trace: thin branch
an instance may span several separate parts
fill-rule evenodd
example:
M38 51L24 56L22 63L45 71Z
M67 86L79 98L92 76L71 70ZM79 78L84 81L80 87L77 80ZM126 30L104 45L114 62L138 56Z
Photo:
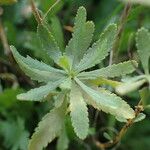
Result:
M62 0L57 0L48 10L45 14L43 18L43 20L47 17L48 13Z
M130 127L134 124L134 120L139 114L141 112L144 110L142 104L141 100L135 108L135 118L131 119L130 118L120 131L114 139L105 143L102 143L98 141L95 141L96 146L103 150L107 148L113 147L115 145L120 142L122 138L129 128Z
M125 7L121 16L119 25L118 26L118 30L114 44L112 50L110 54L109 65L111 65L115 60L116 62L117 55L117 51L119 46L119 42L123 32L125 24L126 24L127 20L128 17L132 7L131 3L127 3L125 6Z
M19 85L18 81L15 75L11 73L0 73L0 78L4 80L10 80L13 84L13 88L16 89Z
M73 27L71 26L64 26L64 29L70 32L73 32Z
M35 5L34 0L29 0L31 5L32 11L36 20L38 23L38 24L42 24L42 19Z
M1 18L0 20L0 37L4 50L5 55L8 56L10 55L11 51L10 52L10 48L8 44L8 43L4 29L2 23Z

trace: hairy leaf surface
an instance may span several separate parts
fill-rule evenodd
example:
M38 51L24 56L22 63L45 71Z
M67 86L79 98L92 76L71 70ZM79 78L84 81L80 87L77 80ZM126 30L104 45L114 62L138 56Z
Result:
M91 42L94 30L94 23L90 21L86 22L86 11L84 7L80 7L78 10L75 20L75 22L74 31L72 35L72 39L69 41L68 45L65 50L67 55L71 57L73 60L73 65L77 64L83 56L85 51L86 51L89 46Z
M38 24L37 32L41 42L43 49L44 50L46 51L50 58L54 60L55 63L58 63L59 59L62 55L62 54L59 48L57 43L54 38L52 34L49 30L48 27L47 27L42 24L40 24L39 26Z
M43 63L38 61L39 60L35 60L28 56L27 58L24 57L20 55L17 51L15 47L11 46L11 50L15 59L19 65L20 67L25 73L27 75L30 77L32 78L30 79L36 80L40 82L44 82L55 81L59 79L60 78L64 77L65 75L64 71L59 70L51 67Z
M142 28L138 30L136 38L137 47L139 56L141 60L144 70L146 74L149 74L149 68L150 62L149 64L150 54L150 34L147 29L143 28Z
M91 48L88 49L86 54L84 55L82 60L81 60L79 64L76 68L75 70L78 72L85 70L94 66L99 63L107 56L111 49L113 45L114 41L117 31L117 26L114 24L110 24L104 31L101 35L99 40L97 42L93 44Z
M80 85L84 92L85 91L93 100L94 102L95 100L96 107L102 110L107 113L109 113L117 117L119 117L119 116L127 119L132 118L134 118L134 110L124 101L119 97L114 94L111 93L103 89L101 89L98 91L94 90L91 88L87 86L78 79L76 77L76 82Z
M82 139L86 138L86 137L88 133L89 124L88 115L87 107L79 88L78 88L77 84L73 83L72 82L72 86L70 96L70 109L71 113L70 113L72 124L76 133L78 137Z
M132 73L134 70L135 72L135 66L134 68L133 64L137 66L137 65L136 61L128 61L126 62L121 63L117 64L114 64L110 66L96 70L88 72L83 72L78 75L79 78L82 79L95 79L99 77L103 77L107 78L109 77L111 78L120 76L124 76L124 75Z
M66 107L63 103L62 107L54 109L44 116L41 122L39 122L38 127L36 129L34 134L33 134L31 139L29 143L29 150L41 150L45 147L46 147L48 143L49 143L53 140L58 136L60 135L61 131L63 126L65 113L66 109Z
M41 101L45 98L51 93L49 92L54 92L55 88L59 86L65 79L66 78L63 78L57 81L48 83L47 85L41 86L38 88L32 89L26 93L19 94L17 97L18 99L23 100L37 101Z

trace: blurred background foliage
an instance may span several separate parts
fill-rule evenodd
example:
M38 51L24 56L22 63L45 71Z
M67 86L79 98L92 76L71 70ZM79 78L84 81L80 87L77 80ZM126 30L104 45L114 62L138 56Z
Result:
M48 101L43 103L21 102L16 99L16 95L38 85L37 83L32 81L22 73L22 72L15 63L5 46L4 41L0 43L0 150L26 150L28 141L39 121L42 117L53 105L53 101ZM77 8L82 5L86 7L88 14L88 20L93 20L96 26L94 37L95 41L100 34L101 31L110 23L114 22L118 24L125 5L119 1L115 0L62 0L59 4L55 6L47 16L47 21L49 22L51 30L56 38L58 43L62 50L63 50L68 40L71 36L71 32L74 20ZM43 54L41 46L36 35L37 23L32 14L31 8L28 0L18 0L18 2L12 5L0 5L0 27L6 34L9 45L15 45L20 52L24 55L28 54L53 66L53 62L44 54ZM69 150L98 150L91 139L91 136L96 136L99 140L104 141L114 136L122 126L123 124L118 122L111 116L100 112L95 115L97 113L91 107L89 112L90 116L91 126L88 138L84 141L80 141L73 132L69 119L66 121L70 144L69 145ZM150 30L150 8L145 6L135 5L132 8L119 43L118 56L118 62L129 59L128 52L127 50L130 36L135 34L135 33L139 27L143 26ZM135 123L133 127L131 127L121 142L117 146L111 149L126 150L148 150L150 146L150 111L146 110L146 119L138 123ZM36 5L41 13L44 14L57 0L35 0ZM132 106L136 105L139 99L139 95L138 92L133 92L124 97ZM138 60L134 39L133 37L132 42L132 54L134 59ZM49 145L47 149L56 149L56 140ZM108 59L104 64L108 63Z

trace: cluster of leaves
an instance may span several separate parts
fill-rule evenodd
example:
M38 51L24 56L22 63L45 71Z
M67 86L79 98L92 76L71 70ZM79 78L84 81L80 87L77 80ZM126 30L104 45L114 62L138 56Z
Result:
M128 82L124 83L117 87L117 89L116 89L118 93L123 95L129 92L136 90L145 84L146 84L150 85L150 73L149 69L150 51L149 53L150 49L150 34L147 29L143 28L142 28L140 29L139 29L136 35L136 43L138 51L138 54L142 64L144 72L142 75L139 75L133 78L129 79L128 78Z
M56 137L61 136L63 129L65 117L69 112L74 130L78 137L82 139L86 138L88 132L89 124L87 104L92 106L97 109L113 115L119 120L122 118L127 119L131 119L135 117L133 109L124 101L119 97L103 88L100 88L90 83L94 80L101 80L101 78L111 78L125 75L131 73L135 70L133 64L137 66L137 63L134 61L129 61L118 64L115 64L107 67L92 71L84 71L100 63L109 53L113 45L117 32L117 26L114 24L110 24L103 32L98 40L89 48L92 38L94 30L94 26L93 22L89 21L86 22L86 11L84 7L79 7L75 20L74 33L73 31L72 37L65 49L65 51L63 54L62 52L48 27L46 23L41 22L38 26L38 35L40 39L43 49L48 55L61 69L54 68L44 63L37 60L33 59L29 56L25 58L20 55L15 48L16 47L11 46L12 53L17 62L20 66L23 71L34 80L41 82L48 83L37 88L31 90L26 93L21 94L17 96L18 99L23 100L41 101L47 97L51 94L55 94L55 105L53 109L47 114L45 116L39 124L32 137L29 144L29 149L41 149L44 147ZM57 93L56 89L58 87L62 90ZM53 122L55 124L52 126Z
M109 66L105 68L97 69L103 67L104 59L107 57L115 39L117 27L113 22L118 22L118 17L124 5L114 0L111 1L107 0L98 2L91 0L87 2L80 0L74 1L66 0L58 1L57 5L51 9L51 12L47 14L47 20L38 25L38 36L41 40L41 44L34 31L35 26L27 0L21 1L18 0L19 4L4 9L5 13L2 19L5 27L9 42L22 49L27 49L30 54L43 61L43 62L33 59L29 55L27 58L23 57L12 47L13 54L19 65L26 74L34 80L40 82L41 87L33 89L26 93L17 96L22 100L45 102L41 104L25 102L17 102L16 97L22 90L18 89L8 89L4 82L0 83L0 110L1 114L0 125L0 138L3 137L0 143L2 149L27 149L28 138L29 134L43 114L47 113L36 129L30 141L29 149L41 149L58 136L57 149L68 149L68 145L76 136L72 132L73 138L69 136L73 129L79 138L84 139L87 135L91 134L89 119L91 120L91 109L90 105L97 109L114 115L117 120L122 121L126 121L126 119L134 117L134 111L126 102L116 95L107 90L106 87L113 88L117 86L116 93L129 96L131 99L138 98L137 94L133 96L127 93L141 88L140 95L145 108L149 108L149 65L149 48L149 39L149 31L143 28L138 31L136 40L139 55L143 64L144 74L127 79L123 84L112 80L109 78L122 77L133 72L137 66L136 61L129 61ZM120 42L119 53L126 59L128 58L122 53L126 51L128 40L130 33L135 32L139 24L138 20L140 15L144 15L140 23L146 27L149 27L148 10L141 6L136 6L132 8L129 18L130 23L126 27ZM96 33L94 34L94 24L90 21L86 21L86 14L85 9L81 7L78 11L75 21L73 36L69 43L65 48L64 36L62 31L62 27L58 18L55 14L61 10L64 3L68 10L63 10L61 16L63 16L62 24L67 24L72 21L70 18L74 9L81 5L85 5L88 10L93 16L89 15L95 23ZM125 139L126 144L122 149L126 148L131 149L144 148L143 143L149 146L145 130L148 130L148 122L142 122L143 131L140 131L140 127L130 132ZM36 3L44 12L58 0L46 1L37 0ZM31 87L24 81L22 82L22 76L14 71L14 76L18 76L21 88ZM113 127L117 121L112 121L112 116L107 115L105 122L109 126ZM1 0L0 5L13 4L16 0ZM133 3L137 3L149 5L147 0L139 1L132 0ZM146 115L140 114L133 122L141 121ZM138 144L133 140L133 134L135 139L139 135L142 143ZM99 31L107 24L106 28L99 37ZM75 144L75 149L80 149L81 143ZM125 59L120 55L118 62ZM91 46L92 37L96 42ZM94 128L95 134L99 134L96 128ZM99 121L98 125L102 126L103 122ZM106 139L111 140L108 134ZM12 135L16 135L15 141ZM91 8L96 4L94 7L95 11ZM65 34L65 39L69 38ZM13 67L8 71L13 71ZM38 118L34 118L36 113ZM10 13L13 16L10 19ZM34 81L33 84L38 85ZM22 53L28 53L24 51ZM132 100L130 103L134 103ZM73 127L72 130L71 123Z

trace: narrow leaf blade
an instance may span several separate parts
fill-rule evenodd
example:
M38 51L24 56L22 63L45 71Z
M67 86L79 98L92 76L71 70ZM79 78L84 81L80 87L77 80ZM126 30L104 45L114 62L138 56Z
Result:
M149 67L150 51L150 34L147 29L143 28L142 28L138 30L136 37L136 44L138 51L139 56L143 66L144 70L146 74L149 74Z
M44 116L41 122L39 122L38 126L35 131L35 132L32 136L30 142L29 140L29 145L28 149L31 150L41 150L46 147L48 143L49 143L57 137L60 133L62 129L64 117L65 116L65 112L66 108L65 109L64 104L62 107L55 109L54 109L49 113ZM56 125L53 125L54 124Z
M73 64L77 64L83 56L85 51L86 51L89 46L91 42L94 30L94 23L90 21L86 22L86 9L84 7L80 7L78 10L75 20L75 22L74 31L72 35L72 39L69 41L68 45L65 50L67 55L71 57L73 60Z
M79 138L84 139L85 139L88 133L89 124L87 108L86 104L83 98L79 88L78 87L75 83L72 83L72 86L70 96L70 109L71 113L70 113L72 124L74 128L75 132Z
M55 81L59 79L60 78L65 76L63 71L53 68L43 63L38 61L39 60L35 60L28 56L27 58L24 57L20 55L17 51L15 47L12 46L10 47L13 55L15 59L19 65L20 67L25 73L27 75L30 77L32 78L30 79L36 80L40 82L44 82Z
M101 35L99 40L95 43L93 44L91 48L88 49L86 54L84 55L82 60L81 60L79 64L76 68L75 70L78 72L85 70L94 66L99 63L107 56L111 49L113 45L115 37L116 37L117 30L117 26L114 24L110 24L104 31Z
M134 65L137 66L137 62L135 61L129 61L121 63L118 64L114 64L110 66L96 70L88 72L83 72L78 75L79 78L82 79L95 79L101 77L103 77L108 78L108 77L112 78L126 75L131 73L136 70L135 69Z
M59 48L57 43L54 38L52 34L49 30L48 27L42 24L39 24L37 30L38 35L40 39L43 49L55 63L58 63L59 59L62 55L62 54Z
M46 85L42 86L41 86L38 88L32 89L26 93L24 93L17 95L17 98L21 100L25 100L36 101L41 101L48 96L50 92L54 92L54 91L56 88L57 87L66 79L64 78L61 79L55 82L51 82Z
M114 94L111 93L103 89L99 89L99 91L93 89L87 86L78 79L76 77L76 81L86 93L87 94L92 98L90 99L94 101L94 106L95 104L97 109L98 108L107 113L109 113L117 117L122 117L127 119L132 118L134 118L135 114L134 116L134 110L124 101L119 97ZM92 105L92 102L91 103Z

